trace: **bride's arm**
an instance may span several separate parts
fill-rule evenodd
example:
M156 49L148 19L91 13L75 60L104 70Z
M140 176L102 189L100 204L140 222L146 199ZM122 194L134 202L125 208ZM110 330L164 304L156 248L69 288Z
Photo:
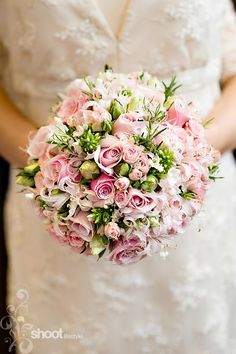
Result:
M210 143L216 148L222 152L236 148L236 75L228 79L224 84L222 93L221 97L208 117L214 117L214 121L208 126L207 131L207 136Z
M20 148L25 148L28 142L28 136L30 131L35 131L36 129L35 125L19 112L16 108L11 102L2 88L0 88L0 155L1 155L12 164L18 167L20 167L26 164L27 154Z

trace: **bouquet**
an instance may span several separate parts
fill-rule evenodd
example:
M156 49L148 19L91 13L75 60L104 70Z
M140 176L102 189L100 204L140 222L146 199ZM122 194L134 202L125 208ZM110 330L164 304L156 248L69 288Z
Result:
M68 245L79 253L101 257L116 264L127 264L139 261L146 256L166 252L173 239L184 230L201 208L206 191L218 168L219 153L208 144L205 137L205 130L197 110L192 103L186 102L185 98L175 93L178 88L174 77L169 84L160 81L146 72L139 72L128 74L113 73L110 69L95 76L73 81L66 90L65 94L60 94L56 103L52 106L49 124L40 128L30 142L27 151L29 155L28 165L21 170L17 177L17 183L25 187L26 196L31 199L38 213L44 220L50 234L61 243Z

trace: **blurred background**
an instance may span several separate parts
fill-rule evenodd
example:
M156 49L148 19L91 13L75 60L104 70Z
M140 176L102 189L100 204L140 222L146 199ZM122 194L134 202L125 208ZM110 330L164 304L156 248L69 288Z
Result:
M6 244L4 234L4 228L3 215L4 203L7 191L8 186L9 166L7 162L0 157L0 322L3 317L7 315L6 308L7 281L7 268L8 264L7 259ZM0 354L4 354L8 352L9 346L3 341L7 336L7 332L2 330L0 326ZM233 152L235 159L236 163L236 151ZM235 8L236 10L236 0L233 0ZM14 354L13 350L10 352Z

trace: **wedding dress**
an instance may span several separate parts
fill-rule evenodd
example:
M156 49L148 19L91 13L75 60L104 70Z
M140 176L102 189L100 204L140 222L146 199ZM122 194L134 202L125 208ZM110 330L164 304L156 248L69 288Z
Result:
M58 244L46 233L41 220L34 213L30 204L18 190L14 182L16 170L12 170L11 183L6 206L6 227L8 250L10 259L8 303L20 307L12 309L11 316L19 325L13 331L18 336L18 353L83 354L231 354L236 353L236 169L230 153L222 158L220 175L225 177L211 185L203 211L183 236L178 237L178 247L172 250L166 259L156 256L145 259L138 264L122 267L80 255ZM181 92L201 108L204 119L220 95L220 82L236 73L236 22L232 6L228 0L130 0L119 33L115 35L97 0L0 0L1 62L2 82L15 105L39 126L47 122L50 104L73 78L102 71L106 63L115 71L122 72L145 70L166 80L176 73L178 82L182 84ZM43 331L59 330L63 331L64 338L43 338ZM40 338L35 338L31 329L38 331Z

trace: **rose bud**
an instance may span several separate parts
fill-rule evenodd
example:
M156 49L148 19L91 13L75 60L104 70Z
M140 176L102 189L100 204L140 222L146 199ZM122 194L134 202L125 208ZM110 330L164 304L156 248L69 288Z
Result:
M140 180L142 177L142 171L141 171L138 169L134 168L130 174L129 172L129 178L134 181Z
M39 166L38 162L32 162L32 163L25 167L24 166L24 171L25 173L33 176L40 170L40 166Z
M95 235L89 243L89 244L91 251L92 255L99 256L99 254L105 250L107 246L107 240L106 240L102 237L98 235Z
M146 179L141 185L141 189L144 191L148 192L152 192L157 188L158 184L158 180L155 176L151 175L148 175Z
M129 187L130 183L130 180L126 177L122 177L118 178L114 183L114 186L119 190L125 190Z
M105 224L104 232L107 237L112 239L116 239L117 240L119 238L120 234L120 229L117 223L113 222L109 222L106 226Z
M123 176L127 176L128 174L130 169L130 165L127 163L122 163L118 164L118 165L114 167L114 170L117 175Z
M35 182L33 177L31 176L26 176L28 175L20 176L22 175L18 176L16 180L16 184L25 186L26 187L33 187L35 186Z
M120 102L117 100L116 99L112 100L109 110L109 113L112 115L113 119L117 119L120 115L124 113L124 109Z
M160 225L159 221L159 217L157 216L152 216L148 217L148 218L150 225L150 227L158 227Z
M81 174L85 179L90 180L91 180L98 177L100 173L100 171L97 164L93 161L89 160L86 161L85 160L79 168L79 170Z

